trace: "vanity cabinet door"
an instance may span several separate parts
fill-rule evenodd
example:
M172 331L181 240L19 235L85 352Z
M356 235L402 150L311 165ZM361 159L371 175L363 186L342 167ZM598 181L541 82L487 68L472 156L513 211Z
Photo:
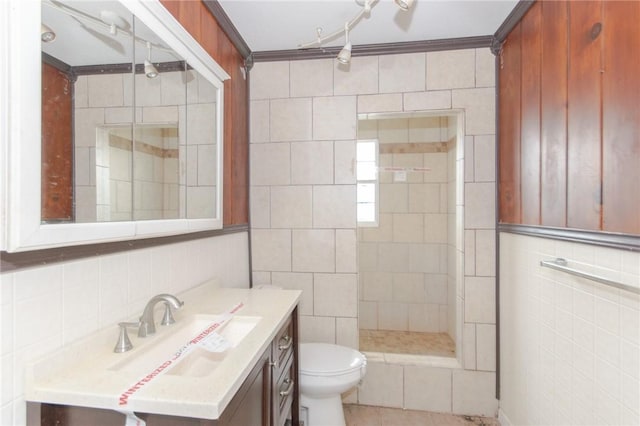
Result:
M296 308L289 319L277 334L272 344L273 373L272 382L272 426L284 426L289 419L293 425L299 425L299 388L297 359L298 355L298 333L297 322L298 314Z

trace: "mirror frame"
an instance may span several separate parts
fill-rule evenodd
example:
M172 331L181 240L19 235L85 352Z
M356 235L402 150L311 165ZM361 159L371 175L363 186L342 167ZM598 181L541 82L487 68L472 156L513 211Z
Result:
M59 247L175 235L223 228L223 196L223 81L231 78L158 0L117 0L161 38L218 89L216 104L217 175L216 194L216 217L211 219L180 219L87 223L45 224L41 222L41 118L41 51L40 40L41 0L0 0L0 23L5 26L8 37L3 37L0 42L2 70L0 77L0 114L2 166L0 196L4 203L0 211L4 231L0 243L2 251L17 252Z

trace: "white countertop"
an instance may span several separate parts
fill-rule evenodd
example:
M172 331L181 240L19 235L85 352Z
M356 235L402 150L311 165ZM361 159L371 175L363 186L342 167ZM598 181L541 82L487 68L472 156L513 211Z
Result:
M185 302L183 308L173 311L176 324L169 326L159 326L164 308L162 302L157 305L155 313L157 333L146 338L138 338L136 329L130 329L129 335L134 347L131 351L119 354L112 352L119 334L116 326L98 332L74 344L61 349L27 367L26 399L30 401L118 410L212 419L219 417L235 394L259 358L264 352L295 307L300 297L300 290L257 290L220 288L212 281L177 295L179 299ZM195 314L219 314L229 310L241 301L244 305L236 316L260 316L260 320L236 347L229 349L218 367L204 377L185 377L176 375L164 374L155 377L130 396L126 405L119 405L121 395L144 377L130 372L113 370L113 366L137 356L148 347L174 331L181 322ZM149 365L150 374L158 365ZM167 358L172 357L173 353L167 353ZM188 357L182 362L189 362Z

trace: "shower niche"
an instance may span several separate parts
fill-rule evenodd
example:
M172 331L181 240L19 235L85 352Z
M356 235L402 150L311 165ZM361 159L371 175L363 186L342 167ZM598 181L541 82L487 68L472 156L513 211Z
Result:
M462 112L449 110L440 112L388 113L362 114L358 116L358 133L356 161L358 215L358 257L360 350L366 352L434 356L455 358L460 320L457 307L460 305L463 259L463 153L464 141Z

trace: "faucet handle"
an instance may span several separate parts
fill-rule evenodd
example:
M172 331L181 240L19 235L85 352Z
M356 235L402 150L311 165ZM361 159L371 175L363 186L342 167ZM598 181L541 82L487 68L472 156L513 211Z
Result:
M161 325L169 325L175 323L175 319L173 317L170 304L167 302L164 303L165 309L164 314L161 323Z
M133 346L128 336L126 327L135 327L139 326L139 322L118 322L119 329L119 333L118 340L114 348L114 353L122 353L131 350Z

